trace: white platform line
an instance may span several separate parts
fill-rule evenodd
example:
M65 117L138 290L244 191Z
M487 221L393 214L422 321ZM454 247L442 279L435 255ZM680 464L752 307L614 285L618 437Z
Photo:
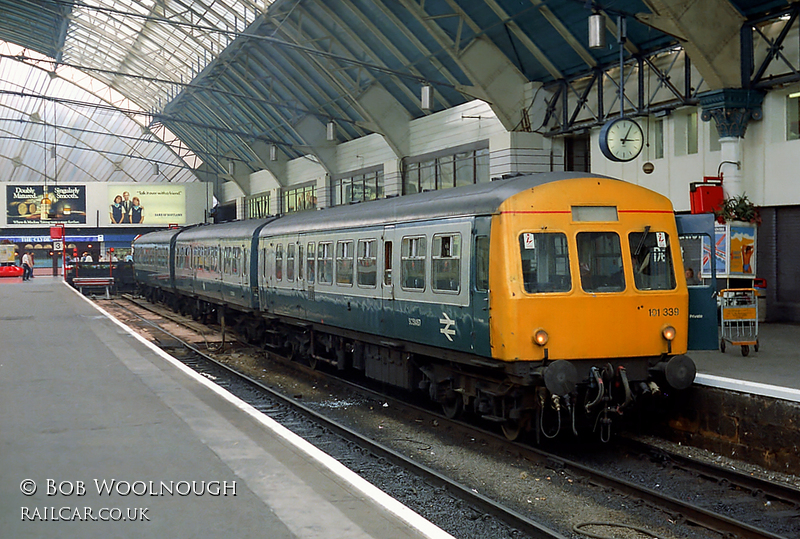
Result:
M784 400L796 402L800 402L800 390L759 383L758 382L746 381L705 374L697 374L695 380L696 384L738 392L752 394Z

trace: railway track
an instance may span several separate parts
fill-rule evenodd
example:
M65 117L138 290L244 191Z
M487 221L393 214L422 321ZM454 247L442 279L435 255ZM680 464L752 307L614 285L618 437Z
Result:
M695 487L701 491L713 485L722 492L745 492L754 505L742 512L752 517L735 516L725 504L701 503L697 494L684 492L674 496L657 488L649 488L640 481L623 478L619 467L599 466L580 457L566 459L564 451L552 452L508 441L502 436L456 421L451 421L441 415L399 400L390 400L394 411L404 410L423 424L435 424L458 438L481 437L488 445L487 450L500 454L512 454L522 459L577 477L584 484L610 492L616 496L632 498L672 515L676 522L686 522L729 537L740 537L744 539L788 539L797 536L800 524L800 490L734 470L711 465L636 442L626 441L625 451L666 471L664 477L674 482L677 471L694 479ZM304 415L352 443L403 469L410 469L436 488L467 501L470 505L530 537L566 537L558 532L536 522L518 510L478 494L475 490L449 479L446 475L405 456L396 450L361 435L354 429L329 419L310 407L301 405L295 399L278 394L248 376L249 383L271 393L270 397L300 409ZM176 324L187 324L196 332L205 333L204 342L213 346L221 340L206 328L173 314L164 314ZM592 526L609 529L614 524L603 522L586 522L571 531L579 536L592 535ZM337 379L337 383L375 399L388 400L387 395ZM622 448L605 446L601 453L616 460ZM308 376L320 376L319 372L290 363ZM281 361L279 357L269 353L271 359ZM682 484L690 484L692 480L681 479ZM214 360L220 368L229 368ZM237 377L243 374L232 370ZM193 352L206 355L198 349Z
M213 379L216 383L307 439L316 445L329 446L332 442L322 439L318 431L309 436L305 422L296 420L298 414L313 424L313 430L327 431L356 447L355 452L366 452L374 456L382 465L379 473L387 474L386 465L390 464L423 479L436 492L460 499L482 515L482 524L486 525L487 517L502 523L507 529L508 537L520 537L519 532L533 539L567 539L561 533L550 529L418 462L328 417L288 396L269 387L254 378L226 365L207 353L135 312L118 301L104 302L104 307L116 316L123 309L167 338L159 340L163 347L173 353L177 350L188 351L176 355L177 359L201 374ZM243 380L249 388L256 388L256 394L242 387ZM170 320L174 322L179 319L169 315ZM113 304L117 308L111 309L107 307Z

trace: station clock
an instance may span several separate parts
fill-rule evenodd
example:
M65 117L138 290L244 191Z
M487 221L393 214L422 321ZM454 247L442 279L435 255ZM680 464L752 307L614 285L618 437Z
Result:
M606 123L601 129L599 142L602 153L610 160L617 162L627 162L636 158L642 150L644 145L644 135L642 129L636 121L630 118L621 117Z

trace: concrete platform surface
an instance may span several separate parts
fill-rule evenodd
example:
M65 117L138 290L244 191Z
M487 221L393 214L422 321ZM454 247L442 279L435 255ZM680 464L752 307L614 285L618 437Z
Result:
M787 324L760 323L758 329L759 351L755 351L751 345L748 357L741 356L741 347L727 344L724 354L718 350L710 351L691 351L687 354L695 361L698 371L696 383L731 390L745 392L792 401L800 402L800 326Z
M206 538L343 539L451 537L319 451L112 321L58 278L38 276L30 282L0 281L0 505L0 538Z

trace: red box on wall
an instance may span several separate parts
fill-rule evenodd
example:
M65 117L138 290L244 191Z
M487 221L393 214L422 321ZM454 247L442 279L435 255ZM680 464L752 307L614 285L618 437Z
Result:
M718 178L708 177L702 182L694 182L690 183L690 201L692 214L707 213L712 213L723 205L724 195L722 185L722 180Z
M50 235L51 239L63 239L64 233L63 235L64 230L64 226L53 226L55 227L50 227Z

